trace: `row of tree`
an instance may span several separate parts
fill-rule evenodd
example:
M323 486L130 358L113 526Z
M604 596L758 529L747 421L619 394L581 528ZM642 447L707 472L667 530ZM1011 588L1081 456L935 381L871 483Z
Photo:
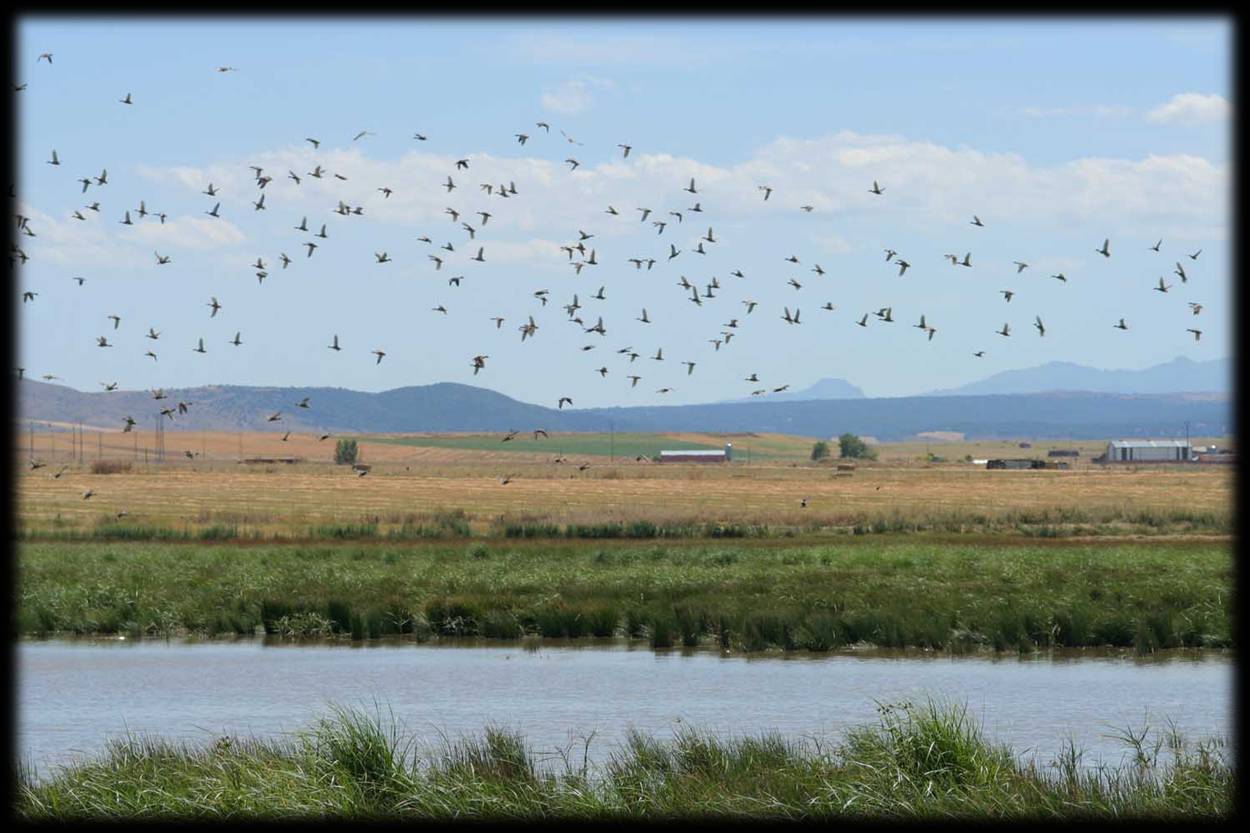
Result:
M850 433L845 433L838 438L840 457L846 459L859 459L876 460L877 452L859 437ZM818 441L813 446L810 458L813 462L830 457L830 447L827 441Z

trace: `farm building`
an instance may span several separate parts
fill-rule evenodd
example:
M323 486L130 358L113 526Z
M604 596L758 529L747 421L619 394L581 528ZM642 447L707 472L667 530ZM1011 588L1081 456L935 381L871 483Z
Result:
M1109 442L1101 461L1113 463L1122 462L1186 462L1193 458L1192 449L1189 441L1175 440L1122 440Z
M1080 453L1079 449L1052 449L1048 451L1048 457L1054 458L1057 457L1079 457Z
M722 450L702 449L660 450L657 462L692 462L705 463L728 462L732 460L732 444L727 442Z

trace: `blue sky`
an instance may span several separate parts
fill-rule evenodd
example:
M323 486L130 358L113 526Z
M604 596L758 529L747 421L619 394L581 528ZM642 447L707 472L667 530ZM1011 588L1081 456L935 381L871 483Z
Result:
M323 385L375 390L441 381L470 382L543 405L569 395L578 407L716 401L787 383L793 389L838 376L879 397L919 393L1057 359L1117 369L1143 367L1183 355L1200 361L1229 355L1230 25L1221 19L596 19L24 18L19 25L20 207L36 237L18 237L28 257L16 289L39 294L20 309L20 363L33 378L48 373L81 390L210 384ZM576 242L584 229L599 263L576 274L561 246ZM584 332L561 308L577 293L586 328L602 316L607 336ZM695 307L680 277L702 288L715 276L721 288ZM897 322L854 326L862 314L889 305ZM251 164L272 176L261 212ZM519 194L504 200L478 187L510 180ZM109 184L82 191L77 180L105 169ZM942 254L971 252L973 268L951 267ZM475 240L443 211L450 206L475 226ZM330 236L321 240L294 229L303 217ZM532 314L540 329L522 344L518 327ZM911 264L905 275L884 257L887 247ZM800 326L782 321L783 307L802 309ZM937 331L932 340L914 326L922 313ZM365 212L345 218L333 210L340 200ZM657 258L653 270L635 269L629 257ZM260 256L268 268L262 285L250 265ZM136 216L140 200L167 220ZM474 354L490 356L479 376L470 367ZM710 225L717 241L693 252ZM713 346L733 318L733 341ZM1161 276L1174 287L1166 294L1150 290ZM1112 258L1094 252L1109 237ZM338 333L343 352L325 349ZM223 309L209 318L210 295Z

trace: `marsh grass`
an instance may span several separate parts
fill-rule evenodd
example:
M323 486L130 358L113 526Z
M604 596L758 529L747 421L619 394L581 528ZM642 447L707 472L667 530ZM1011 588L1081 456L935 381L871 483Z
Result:
M841 742L817 737L793 740L775 733L729 738L686 727L668 742L633 731L598 766L588 763L593 735L584 738L580 763L569 747L540 762L517 732L489 725L479 737L447 739L434 748L418 747L389 712L338 708L289 740L223 738L199 747L131 736L111 743L100 758L69 765L40 781L29 767L18 767L15 811L25 820L240 818L412 818L416 819L589 818L671 819L675 818L1054 819L1219 819L1232 813L1235 781L1223 747L1215 740L1189 747L1172 726L1152 740L1150 728L1126 728L1120 736L1133 758L1120 768L1083 766L1081 750L1070 740L1047 768L1019 760L1009 747L988 741L962 705L880 704L878 724L848 730Z
M1019 651L1106 646L1145 653L1176 648L1233 648L1231 555L1222 544L933 544L904 540L792 545L758 542L547 542L256 544L244 550L230 544L134 542L123 537L107 543L27 542L19 547L18 627L22 634L248 634L260 628L272 636L374 639L392 636L515 639L531 633L546 638L645 638L657 648L715 645L729 651L827 651L858 644L964 652L972 650Z

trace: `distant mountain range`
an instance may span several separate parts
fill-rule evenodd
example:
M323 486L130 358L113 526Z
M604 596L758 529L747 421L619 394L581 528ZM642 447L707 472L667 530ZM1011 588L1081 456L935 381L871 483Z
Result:
M168 390L168 399L155 402L147 391L81 392L67 387L23 379L19 384L19 419L32 420L54 430L72 423L117 431L128 414L137 420L139 430L152 430L162 406L190 401L189 413L166 423L166 430L284 430L371 433L516 430L670 432L773 432L825 438L847 431L893 441L925 432L959 432L970 438L1046 437L1156 437L1181 435L1187 420L1194 435L1225 435L1233 432L1231 403L1227 394L1118 394L1082 392L1041 394L972 395L744 402L694 405L557 410L521 402L487 389L448 382L369 394L340 388L295 388L216 386ZM310 409L295 406L304 396L310 398ZM280 422L268 422L266 417L281 411Z
M951 389L934 390L927 396L1037 393L1056 391L1086 391L1112 393L1139 393L1217 392L1228 394L1232 388L1232 366L1229 358L1198 362L1179 356L1171 361L1139 370L1104 370L1068 362L1052 362L1031 368L1001 372L979 381Z
M1158 394L1198 392L1230 393L1232 388L1232 366L1229 358L1197 362L1181 356L1171 361L1139 370L1105 370L1069 362L1053 362L1031 368L1000 372L984 379L954 388L934 390L924 396L950 396L1039 393L1074 391L1113 393ZM767 395L767 401L841 400L862 399L866 396L860 388L841 378L825 378L806 388ZM760 401L753 396L724 401L735 403Z
M827 400L858 399L866 398L863 391L856 386L840 378L824 378L810 386L797 391L789 391L768 394L768 401L774 402L782 401ZM749 402L760 401L754 397L745 397L724 401L729 402Z

